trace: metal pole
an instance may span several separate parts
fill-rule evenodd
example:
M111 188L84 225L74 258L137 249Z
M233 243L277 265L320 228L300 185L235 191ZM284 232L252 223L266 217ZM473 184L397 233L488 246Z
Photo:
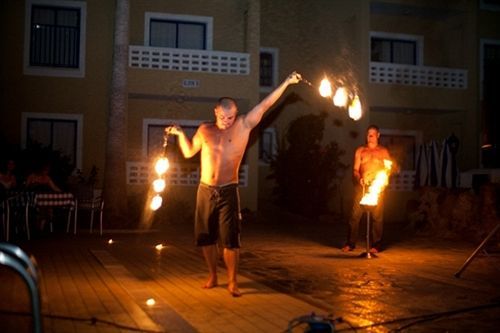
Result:
M487 236L468 258L462 266L459 271L454 274L455 277L459 278L461 274L466 268L477 254L486 244L489 239L497 232L500 227L500 222Z

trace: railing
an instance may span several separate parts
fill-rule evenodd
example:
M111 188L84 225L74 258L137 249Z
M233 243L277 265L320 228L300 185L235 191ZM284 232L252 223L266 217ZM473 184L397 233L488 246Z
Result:
M152 47L129 45L129 66L134 68L164 70L212 73L217 74L240 75L248 75L250 70L250 55L246 53L199 50L193 50L172 48Z
M415 170L403 170L396 174L392 174L389 179L389 184L386 190L393 191L413 191L415 182Z
M371 83L394 84L422 86L433 87L456 89L467 89L467 70L446 68L408 65L374 62L370 62L370 70L369 74Z
M200 174L200 170L198 164L171 164L166 177L167 184L181 186L196 186L199 184ZM149 176L152 170L151 164L144 162L127 162L127 184L132 185L146 185L153 181L153 175ZM248 165L241 165L239 172L239 186L246 187L248 183Z

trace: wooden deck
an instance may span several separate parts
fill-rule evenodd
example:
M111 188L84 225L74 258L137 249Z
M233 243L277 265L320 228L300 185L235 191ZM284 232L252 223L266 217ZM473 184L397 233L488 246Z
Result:
M278 292L264 285L243 276L239 277L240 288L244 295L240 298L234 298L227 292L225 271L221 268L219 274L219 287L207 290L201 288L206 278L206 266L197 252L169 244L159 252L154 246L161 241L160 235L115 235L113 244L107 244L109 237L83 235L71 236L59 234L20 245L25 251L35 256L41 273L40 290L41 294L44 332L188 332L285 332L291 319L313 312L322 314L322 310L295 298ZM22 290L23 286L14 275L8 275L5 271L0 271L3 286L1 292L8 295L0 308L7 311L27 312L27 292L8 292L13 289ZM30 328L30 317L4 313L0 314L0 332L13 330L18 333ZM150 307L145 302L152 297L156 304Z

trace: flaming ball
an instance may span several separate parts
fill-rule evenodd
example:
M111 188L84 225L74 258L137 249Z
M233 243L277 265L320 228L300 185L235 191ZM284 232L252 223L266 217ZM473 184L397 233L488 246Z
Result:
M161 207L162 203L162 198L158 193L157 195L153 197L152 202L151 200L150 208L155 211Z
M348 100L348 96L346 88L342 87L341 87L337 89L335 94L333 98L333 102L335 106L340 107L345 107L347 104Z
M332 95L332 89L331 84L328 79L327 80L326 78L321 81L319 89L319 92L322 97L331 97Z
M158 160L155 165L155 171L156 171L158 175L163 175L169 168L169 162L168 158L164 157L163 157L159 159Z
M358 96L356 95L351 103L348 110L350 118L356 121L360 119L362 115L362 109L360 100Z
M166 186L166 183L164 179L163 179L160 178L153 181L153 188L156 193L160 193L163 192Z

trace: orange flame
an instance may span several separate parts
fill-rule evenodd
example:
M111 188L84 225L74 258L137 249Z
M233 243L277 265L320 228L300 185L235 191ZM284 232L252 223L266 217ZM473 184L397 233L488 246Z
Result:
M342 87L339 87L336 91L336 92L333 98L333 102L335 106L340 107L344 107L347 105L348 99L348 94L346 88Z
M380 195L383 191L389 182L389 176L392 165L392 161L384 159L384 169L380 171L376 174L375 178L369 187L367 193L365 193L360 202L361 205L374 206L378 205L378 200Z
M348 110L350 118L356 121L360 119L362 115L362 108L359 96L356 95L353 100Z
M320 82L319 92L322 97L330 97L332 94L332 89L331 84L327 78L325 78Z

